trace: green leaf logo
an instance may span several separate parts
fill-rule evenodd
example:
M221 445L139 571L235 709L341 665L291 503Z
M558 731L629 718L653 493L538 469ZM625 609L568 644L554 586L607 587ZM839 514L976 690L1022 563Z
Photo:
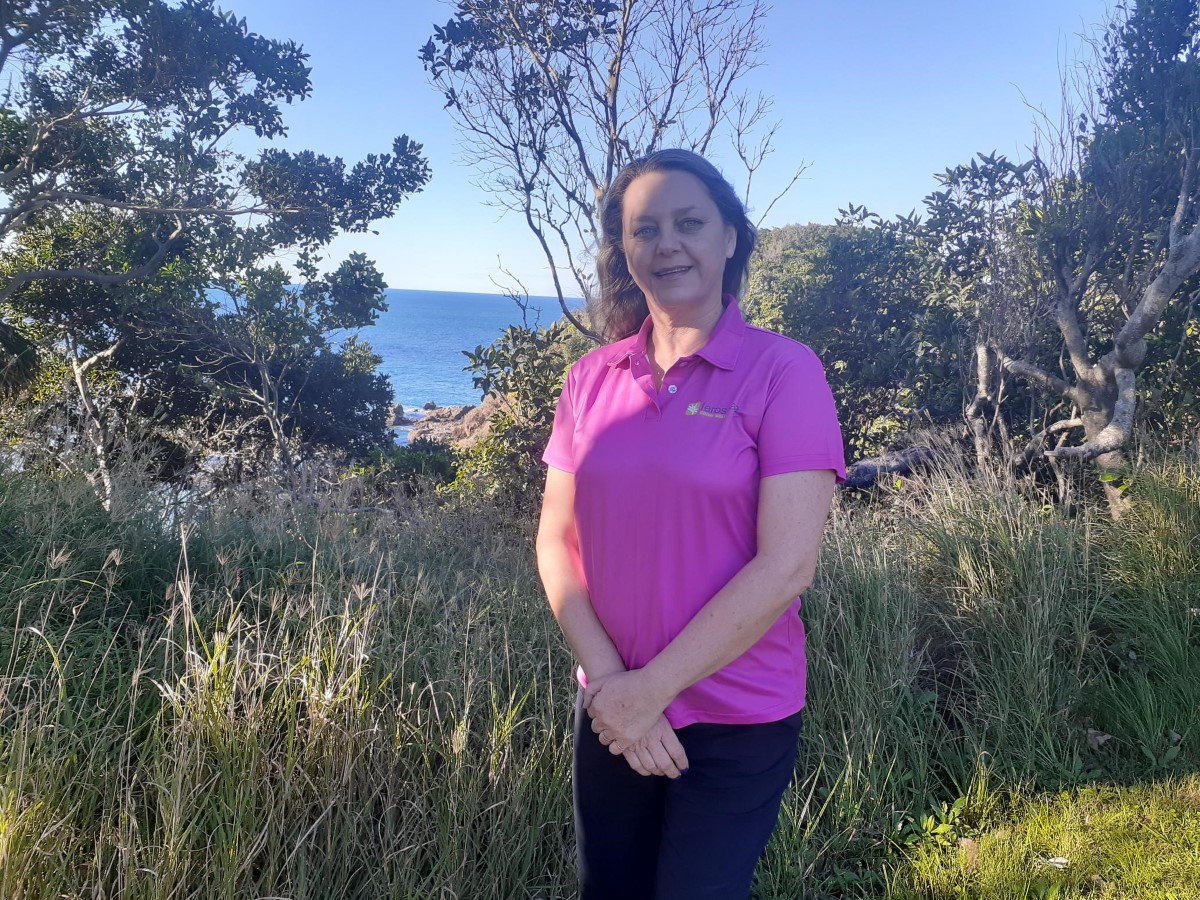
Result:
M699 411L702 405L702 402L696 402L689 405L686 410L686 415L696 415Z

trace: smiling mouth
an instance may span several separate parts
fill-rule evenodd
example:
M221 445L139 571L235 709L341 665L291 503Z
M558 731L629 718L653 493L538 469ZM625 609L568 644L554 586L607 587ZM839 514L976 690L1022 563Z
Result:
M681 274L690 270L691 266L681 266L662 270L659 270L654 273L657 277L664 277L672 275Z

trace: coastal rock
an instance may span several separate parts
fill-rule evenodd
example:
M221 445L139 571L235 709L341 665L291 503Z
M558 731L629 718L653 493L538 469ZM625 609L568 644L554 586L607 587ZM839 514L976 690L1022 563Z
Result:
M389 424L392 426L403 426L413 424L413 420L409 419L405 414L405 410L402 404L395 404L392 411L392 415Z
M500 399L494 396L486 397L481 405L467 413L461 424L462 436L456 440L456 446L462 449L469 449L488 433L491 421L496 412L500 411L503 407Z
M490 396L479 406L472 405L440 407L428 412L413 426L408 435L409 442L421 439L433 440L453 445L461 449L467 449L475 445L487 431L492 415L501 407L500 400Z
M439 409L438 405L433 401L429 401L422 406L423 410L428 411L433 411ZM452 409L455 407L451 407Z

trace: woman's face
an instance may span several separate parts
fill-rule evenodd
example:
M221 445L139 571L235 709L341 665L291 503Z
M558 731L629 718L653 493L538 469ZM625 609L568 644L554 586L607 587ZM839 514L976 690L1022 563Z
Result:
M630 274L651 305L666 311L683 311L687 309L707 309L710 303L720 307L725 264L736 249L736 230L725 222L703 183L691 173L675 170L665 170L641 174L628 185L622 203L622 245Z

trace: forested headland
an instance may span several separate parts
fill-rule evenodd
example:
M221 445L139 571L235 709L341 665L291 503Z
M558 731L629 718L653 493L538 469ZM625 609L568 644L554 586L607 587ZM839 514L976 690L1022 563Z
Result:
M770 103L741 90L771 16L757 0L458 1L445 25L411 38L490 200L507 208L545 255L565 316L550 328L515 327L464 356L494 414L487 433L467 449L426 442L398 448L388 425L393 396L375 350L352 334L384 309L384 277L363 254L331 259L331 241L389 219L450 160L427 159L417 129L357 161L270 145L285 132L287 107L312 93L309 55L206 0L34 0L0 5L0 592L0 897L573 897L569 780L572 661L537 584L531 545L543 470L539 460L566 368L596 341L601 323L565 300L592 294L597 199L624 162L654 148L729 148L748 189L771 147ZM1031 123L1027 160L983 152L935 175L921 210L891 219L852 203L835 222L763 229L742 306L750 320L808 343L825 362L856 476L837 496L815 584L803 599L811 665L802 762L755 887L757 897L1200 897L1200 107L1200 14L1191 0L1120 3L1064 89L1063 112ZM233 150L236 135L253 135L268 147L252 155Z

